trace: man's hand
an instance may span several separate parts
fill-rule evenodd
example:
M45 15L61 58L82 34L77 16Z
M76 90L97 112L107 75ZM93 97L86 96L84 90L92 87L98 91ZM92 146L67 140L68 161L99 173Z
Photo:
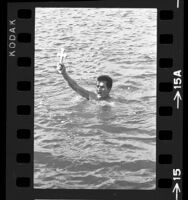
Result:
M56 68L59 73L62 74L67 71L66 70L64 63L63 65L63 63L59 63L57 66L57 68Z
M63 47L61 50L59 63L58 63L57 67L57 71L62 74L62 73L66 72L66 68L65 67L64 62L66 55L64 52L64 51Z

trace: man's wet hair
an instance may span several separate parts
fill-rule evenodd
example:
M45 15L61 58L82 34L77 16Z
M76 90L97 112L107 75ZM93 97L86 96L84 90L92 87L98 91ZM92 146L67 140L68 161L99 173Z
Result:
M97 80L97 81L101 82L106 81L106 84L109 90L110 89L112 88L112 84L113 82L112 78L107 75L102 75L98 77Z

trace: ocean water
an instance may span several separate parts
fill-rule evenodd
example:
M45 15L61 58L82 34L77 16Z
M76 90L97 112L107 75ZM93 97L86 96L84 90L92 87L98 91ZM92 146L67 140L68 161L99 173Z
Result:
M156 9L107 9L85 8L36 8L35 35L35 86L34 125L34 188L80 189L156 189L156 172L156 53L157 13ZM111 93L112 102L98 101L88 101L76 94L68 85L61 75L55 69L58 60L57 54L63 46L67 55L65 64L69 75L83 87L94 92L97 76L104 74L110 75L114 81Z

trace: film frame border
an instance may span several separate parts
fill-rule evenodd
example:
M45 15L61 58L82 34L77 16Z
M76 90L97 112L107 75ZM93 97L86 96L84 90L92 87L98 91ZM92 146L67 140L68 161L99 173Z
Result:
M50 198L51 199L65 198L76 199L122 199L126 196L132 199L142 198L147 199L155 198L153 199L166 198L175 199L175 195L172 191L176 183L179 183L182 189L182 181L175 182L173 178L181 177L182 167L183 119L183 105L181 105L177 111L176 104L172 101L175 93L173 80L174 80L173 72L177 70L183 70L183 1L179 1L180 5L178 9L176 0L159 1L155 0L151 1L144 0L141 2L126 2L118 1L118 3L103 1L64 2L42 3L37 2L33 3L9 3L8 8L7 29L8 33L7 38L8 43L7 48L7 137L6 150L9 156L6 161L7 167L6 190L7 200L15 195L21 199L29 198L34 199ZM33 134L34 96L34 25L35 7L55 7L53 6L64 7L104 7L157 8L157 105L157 130L156 167L156 190L97 190L37 189L33 189ZM10 44L9 36L11 36L9 20L16 19L15 48L16 56L9 56ZM179 177L173 177L173 170L180 169L174 173ZM181 83L181 87L178 91L182 94L183 83ZM12 193L7 189L12 188ZM180 50L177 55L176 49ZM183 194L180 193L179 200ZM180 148L173 149L177 146Z

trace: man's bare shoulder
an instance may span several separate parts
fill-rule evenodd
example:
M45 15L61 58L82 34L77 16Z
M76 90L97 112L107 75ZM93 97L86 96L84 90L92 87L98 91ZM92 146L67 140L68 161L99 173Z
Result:
M97 100L97 95L93 92L89 91L89 100Z

